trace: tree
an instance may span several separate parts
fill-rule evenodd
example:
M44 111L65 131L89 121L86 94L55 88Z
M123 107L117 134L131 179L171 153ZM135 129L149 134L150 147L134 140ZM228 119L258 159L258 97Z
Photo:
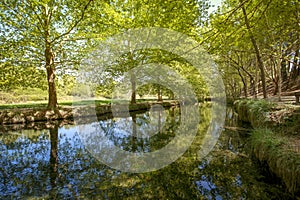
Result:
M256 66L259 67L264 99L267 97L266 84L271 81L275 84L274 94L278 94L280 100L282 80L286 80L290 73L291 75L290 65L297 68L298 64L297 56L299 53L299 25L296 25L299 20L299 3L292 0L286 0L282 1L276 0L272 1L266 0L247 0L243 1L239 0L225 0L219 12L212 15L211 16L208 26L211 30L205 30L204 34L210 51L218 57L218 62L221 63L225 70L233 71L240 76L240 81L244 86L244 94L248 94L247 89L250 81L251 90L257 87L258 81L257 75L255 72ZM225 80L232 81L230 73L223 73L230 77Z
M167 1L162 0L154 1L131 0L129 1L117 1L111 4L112 8L118 12L117 18L120 23L116 23L118 32L136 28L151 27L159 27L172 29L188 35L198 40L197 32L197 28L202 24L201 19L202 15L201 13L209 7L201 5L207 1L187 1L185 0ZM105 67L107 72L111 74L109 78L114 77L115 80L120 80L120 78L126 72L141 64L155 62L160 63L161 56L159 51L151 51L145 52L142 50L137 50L132 47L132 51L122 56L118 62ZM131 103L136 103L136 83L134 74L131 74L130 80L132 87ZM157 87L158 99L161 100L161 91L158 86L151 85L151 87Z
M256 56L258 63L258 64L260 71L262 84L263 92L263 97L266 98L267 98L266 82L265 75L265 71L263 62L260 50L255 37L254 36L251 27L247 12L244 5L245 2L242 2L242 0L240 0L241 6L243 13L245 23L250 39L252 44L255 51Z
M1 44L5 48L2 50L11 52L5 56L2 61L14 63L18 63L21 65L28 62L39 67L43 66L46 71L48 87L48 108L54 109L58 106L57 101L57 94L55 81L56 71L60 67L68 67L78 60L73 58L77 56L74 49L79 46L77 42L71 41L77 33L76 29L84 19L86 13L91 5L92 0L73 1L65 0L62 1L48 0L39 1L35 0L14 0L10 1L1 1L0 6L0 19L1 23L0 30Z

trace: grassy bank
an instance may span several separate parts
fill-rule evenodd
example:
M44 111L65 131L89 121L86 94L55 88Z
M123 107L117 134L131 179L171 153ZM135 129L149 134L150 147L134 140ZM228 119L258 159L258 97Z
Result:
M110 104L115 102L114 101L113 99L100 99L102 100L97 99L95 100L79 100L75 101L71 100L66 100L58 101L59 107L82 106L93 105L98 106ZM6 109L10 109L29 108L46 108L47 106L47 101L39 101L35 102L27 102L19 103L7 104L8 103L1 104L0 102L0 110ZM157 102L157 100L155 99L136 99L137 103L152 102ZM167 100L167 102L169 101L171 100ZM124 101L127 102L129 101Z
M159 102L153 101L149 102L142 100L135 104L129 104L126 102L123 103L118 100L118 104L114 104L112 100L108 101L103 101L98 100L98 101L89 100L87 101L81 101L65 103L64 105L54 110L48 110L45 104L35 104L7 105L2 106L0 110L0 124L19 124L36 122L41 121L48 121L68 119L73 121L74 115L78 118L86 118L83 121L87 120L89 116L96 114L98 118L104 115L108 114L123 115L127 112L130 111L130 112L150 109L152 105L157 104ZM160 102L159 104L164 107L169 107L177 105L177 102L173 101L169 101L165 102Z
M87 100L77 101L67 100L65 101L59 101L58 103L60 107L69 106L67 107L71 106L90 105L94 105L98 106L108 104L112 102L112 100ZM46 108L47 106L47 102L45 101L41 101L39 102L28 102L24 103L6 104L0 104L0 110L6 109L10 109L29 108Z
M235 108L238 113L240 120L250 123L254 129L251 134L249 140L249 149L251 154L263 165L267 165L270 172L280 178L289 192L300 197L300 128L300 108L292 105L280 105L262 100L257 101L253 100L240 100L235 102Z

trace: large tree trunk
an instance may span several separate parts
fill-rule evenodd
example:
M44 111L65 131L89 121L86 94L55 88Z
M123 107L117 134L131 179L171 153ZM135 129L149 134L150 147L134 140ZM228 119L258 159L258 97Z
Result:
M300 67L298 66L299 56L299 49L296 50L296 51L294 60L293 65L291 72L292 78L294 79L299 75Z
M260 51L258 47L257 43L251 30L251 28L246 11L246 10L243 4L242 8L245 22L252 44L254 48L258 63L259 69L260 67L261 77L263 93L263 96L266 100L267 96L266 81L265 76L264 65L262 60Z
M47 47L45 51L46 63L47 78L48 84L48 108L50 109L54 109L58 107L57 98L57 94L55 82L55 74L54 57L53 52L52 52L50 47Z
M135 75L131 72L130 73L131 89L132 90L131 93L132 91L131 96L131 104L136 104L136 82L135 78L136 79Z
M51 12L48 6L46 5L45 4L44 11L44 15L45 13L44 20L44 26L45 50L44 54L46 63L45 66L47 74L48 88L48 108L50 109L54 109L58 107L57 100L57 95L55 83L55 73L54 56L50 35L50 20Z

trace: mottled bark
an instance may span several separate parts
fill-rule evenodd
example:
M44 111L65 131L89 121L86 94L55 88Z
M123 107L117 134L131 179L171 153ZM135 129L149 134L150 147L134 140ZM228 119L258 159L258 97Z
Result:
M44 54L46 63L45 64L46 72L47 72L48 92L48 108L50 109L54 109L58 107L57 100L57 95L55 83L55 73L54 56L50 35L50 30L51 24L50 26L51 12L52 12L47 5L44 8L44 32L45 46L45 50Z
M57 94L55 82L55 69L54 65L48 65L46 64L47 77L48 85L48 108L50 109L54 109L58 107L57 98Z

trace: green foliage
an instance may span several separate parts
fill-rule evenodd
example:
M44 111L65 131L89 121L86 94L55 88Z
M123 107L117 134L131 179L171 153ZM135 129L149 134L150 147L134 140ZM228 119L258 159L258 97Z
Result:
M131 1L73 1L69 0L58 2L54 0L46 1L25 1L15 0L13 1L2 1L0 5L1 14L0 43L3 48L0 59L12 66L28 66L43 66L56 70L59 79L52 83L58 83L57 91L61 95L71 95L75 82L74 77L67 75L72 71L77 69L83 57L88 55L92 50L98 47L99 42L108 36L133 28L148 27L160 27L169 28L186 34L199 40L197 30L207 14L208 5L206 0L200 1L188 1L184 0L168 1L161 0L157 1L143 1L139 0ZM103 77L100 85L96 86L97 95L110 96L112 89L118 76L134 66L133 61L127 58L127 62L119 63L119 66L108 66L107 71L111 72L110 76ZM0 87L7 90L19 87L20 83L24 83L23 78L18 78L13 74L10 81L6 75L0 83ZM27 75L35 74L35 68L28 69L28 73L21 72L22 70L7 69L9 75L13 71L19 71L21 75L27 77L26 81L31 82L31 89L35 85L40 88L33 77ZM86 94L83 87L79 85L78 93L83 93L86 97L92 94ZM169 95L169 91L165 89L164 93ZM55 90L47 90L51 93L55 93ZM21 80L18 82L13 82L12 80ZM22 86L29 87L26 83ZM40 84L44 86L44 81ZM197 90L201 90L200 86ZM188 78L192 81L193 78ZM50 96L57 96L53 94Z
M297 52L300 48L299 43L299 26L297 24L299 20L299 2L292 0L275 0L271 1L265 0L242 1L232 0L224 0L221 9L216 13L210 16L210 20L208 26L202 29L203 34L203 38L206 42L207 47L212 54L216 55L216 60L222 71L227 92L230 96L237 97L241 96L241 89L245 95L246 91L254 96L255 87L262 77L257 73L258 69L257 54L259 53L263 60L264 70L268 82L273 82L273 84L278 84L280 73L287 74L285 80L294 73L295 70L289 70L291 66L287 63L293 60L297 62ZM246 25L243 7L245 8L247 18L249 19L250 30ZM255 40L260 52L256 52L253 43L253 39ZM298 65L294 62L293 69L299 69Z
M72 96L73 94L73 90L77 82L76 78L74 76L67 74L65 74L60 77L59 77L57 82L58 88L58 93L62 96L67 95Z
M85 84L77 84L73 89L73 96L78 97L82 97L89 98L94 97L95 94L90 90L89 91L89 87Z
M112 16L112 21L114 24L115 29L114 33L118 33L124 31L135 28L154 27L160 27L172 29L188 35L199 41L197 30L200 24L202 24L201 17L208 7L202 5L203 1L194 1L177 0L172 2L163 0L153 1L129 0L131 1L112 1L110 5L109 11ZM142 50L137 50L133 47L131 52L127 52L120 57L117 61L113 63L103 64L105 61L101 62L104 66L100 78L93 78L92 82L96 83L97 93L105 96L110 95L115 85L122 81L123 74L141 64L157 63L159 64L163 63L169 66L174 66L170 61L175 55L167 54L161 50L154 50L150 49ZM189 82L192 82L199 94L204 92L203 85L200 78L193 75L194 71L185 72L189 71L184 69L187 65L180 66L182 72L181 75L185 75ZM152 84L138 89L137 93L141 96L148 93L158 92L160 86ZM162 94L166 96L172 96L172 93L166 88L161 87L162 89ZM92 40L92 43L97 44L100 40ZM95 26L95 30L99 30L102 26ZM105 60L108 55L102 55L101 58ZM100 48L96 44L94 48ZM102 52L107 52L103 50Z
M85 18L85 14L90 11L92 0L84 1L73 1L69 0L59 1L52 0L48 1L28 1L15 0L13 1L1 1L0 6L0 43L2 48L0 61L9 63L11 65L30 66L43 67L47 69L48 77L49 93L48 106L53 108L57 106L56 84L55 76L58 68L61 74L67 70L71 71L76 69L82 57L83 51L87 46L86 42L81 39L88 37L81 33L79 27ZM95 16L99 22L100 16L95 13L91 12L91 16ZM97 1L99 7L104 1Z
M36 67L32 66L27 66L11 65L7 63L3 63L1 64L0 65L0 91L10 91L14 89L23 88L38 88L44 90L48 89L47 88L46 75L44 71L36 69Z

